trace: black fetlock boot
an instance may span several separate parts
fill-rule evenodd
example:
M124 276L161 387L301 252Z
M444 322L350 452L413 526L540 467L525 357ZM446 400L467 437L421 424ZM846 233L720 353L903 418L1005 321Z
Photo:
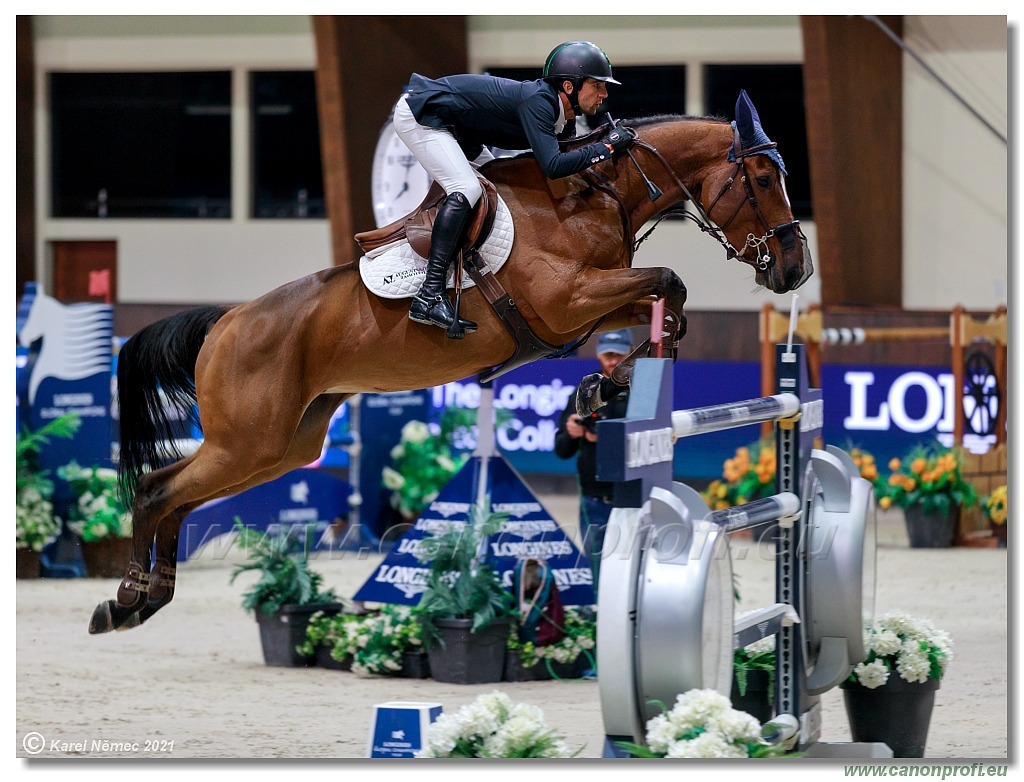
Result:
M446 292L446 286L448 270L459 248L465 226L472 212L472 207L462 193L456 192L446 196L437 211L431 235L431 247L427 263L426 275L420 290L413 299L409 314L411 320L448 329L455 319L455 312ZM476 331L477 323L459 318L459 324L464 331Z

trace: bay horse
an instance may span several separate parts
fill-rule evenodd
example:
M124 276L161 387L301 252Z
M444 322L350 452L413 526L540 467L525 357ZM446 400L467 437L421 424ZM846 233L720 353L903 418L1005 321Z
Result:
M135 627L171 601L174 592L179 529L186 514L206 502L238 493L317 460L333 413L347 399L359 393L421 389L481 374L508 359L517 347L514 339L476 288L463 292L460 307L480 328L461 341L449 340L443 330L409 321L407 301L381 299L367 290L354 266L330 268L282 286L250 302L231 307L202 306L156 322L134 334L120 350L118 366L121 448L119 472L126 504L133 509L132 557L114 598L98 605L90 619L90 634ZM537 337L552 345L564 345L601 327L616 329L650 322L652 304L662 298L673 347L685 333L685 285L670 268L631 268L637 231L652 218L683 204L684 213L719 242L730 256L755 267L756 282L779 294L796 288L812 274L811 258L787 197L783 161L762 129L755 107L743 91L737 103L736 120L664 116L630 122L638 135L632 151L562 180L548 181L531 155L495 160L482 170L510 209L516 231L510 257L496 276ZM204 439L196 451L165 466L169 407L190 413L196 404Z

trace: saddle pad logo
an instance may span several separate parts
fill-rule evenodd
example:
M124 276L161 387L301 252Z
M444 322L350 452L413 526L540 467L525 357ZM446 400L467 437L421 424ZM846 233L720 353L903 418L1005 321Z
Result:
M359 258L359 269L362 280L369 290L381 297L392 299L410 298L418 292L424 280L426 268L426 260L414 252L408 241L403 240L380 248ZM509 257L514 240L514 229L510 212L503 199L499 196L492 229L479 251L487 269L495 273L502 267ZM463 274L463 290L473 287L475 283L468 274ZM454 288L454 268L448 272L448 289Z

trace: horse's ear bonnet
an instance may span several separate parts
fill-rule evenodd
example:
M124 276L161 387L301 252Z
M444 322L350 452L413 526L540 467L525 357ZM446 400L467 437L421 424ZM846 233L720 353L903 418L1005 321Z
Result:
M732 124L739 132L741 142L744 149L772 143L763 130L757 110L745 90L741 90L736 104L735 113L736 119ZM784 163L780 155L774 147L754 154L763 154L771 158L778 166L784 175L788 174ZM729 159L735 160L732 150L730 150Z

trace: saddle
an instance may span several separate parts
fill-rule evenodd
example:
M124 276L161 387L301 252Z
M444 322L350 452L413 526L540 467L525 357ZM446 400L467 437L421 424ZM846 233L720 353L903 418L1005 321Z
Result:
M399 241L407 240L416 254L423 258L428 258L433 224L441 200L445 197L445 193L439 184L434 181L420 205L411 213L388 225L372 230L355 234L354 238L364 254ZM477 249L487 237L493 225L499 199L492 183L482 177L478 177L484 193L474 209L465 232L463 250Z
M458 315L463 270L469 274L516 344L515 352L509 359L482 376L482 382L488 382L516 368L541 357L554 357L568 353L588 338L590 334L568 346L554 346L536 336L507 292L479 256L479 248L487 238L493 226L498 204L498 195L494 185L483 177L478 177L484 192L472 215L460 250L455 261L455 310ZM376 250L401 241L408 241L414 252L422 258L428 258L433 224L440 202L445 196L443 189L435 181L420 205L410 214L388 225L376 229L355 234L354 239L366 257Z

